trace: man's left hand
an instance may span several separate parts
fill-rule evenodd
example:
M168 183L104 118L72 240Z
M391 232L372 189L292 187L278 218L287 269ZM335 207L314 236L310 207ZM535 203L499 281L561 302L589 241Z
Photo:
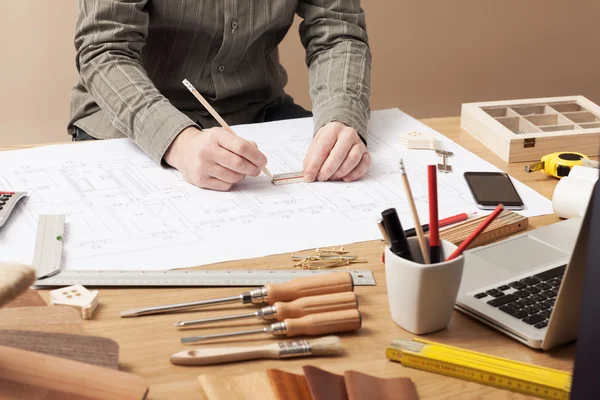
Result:
M359 179L367 173L371 165L371 158L365 145L354 128L348 126L340 122L330 122L319 129L312 141L304 160L304 178L306 182L334 180L342 180L346 182L351 182Z

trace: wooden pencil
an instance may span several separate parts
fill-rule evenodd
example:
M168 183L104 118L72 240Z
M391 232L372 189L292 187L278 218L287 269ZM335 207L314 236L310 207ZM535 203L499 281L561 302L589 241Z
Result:
M402 159L400 159L400 171L402 178L407 198L409 203L415 226L415 229L422 255L424 260L424 264L430 264L430 257L426 242L425 236L421 225L412 193L404 165Z
M215 119L221 126L224 129L233 134L237 136L235 132L231 128L224 120L204 98L190 82L186 78L183 83L186 87L197 99ZM266 176L272 179L273 177L266 167L261 170Z

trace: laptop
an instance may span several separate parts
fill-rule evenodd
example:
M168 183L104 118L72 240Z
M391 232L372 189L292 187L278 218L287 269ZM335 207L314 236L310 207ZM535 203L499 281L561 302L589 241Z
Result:
M546 350L575 339L579 321L579 312L583 288L590 221L594 202L600 202L600 194L594 194L584 218L572 218L488 245L465 252L465 265L456 304L457 309L533 348ZM600 189L597 183L595 193Z

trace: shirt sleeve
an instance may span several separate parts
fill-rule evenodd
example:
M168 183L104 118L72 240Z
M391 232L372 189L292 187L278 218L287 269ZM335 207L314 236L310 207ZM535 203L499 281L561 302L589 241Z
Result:
M148 32L149 17L145 9L148 0L113 0L109 1L79 0L79 16L75 35L76 65L81 77L83 85L98 105L108 116L116 128L131 139L156 162L160 164L167 149L178 134L186 127L195 125L192 120L173 106L157 89L142 66L142 51L146 43Z
M367 36L365 15L360 6L360 0L302 0L298 3L297 14L304 20L300 25L300 35L302 43L306 50L306 62L309 69L310 88L315 124L315 133L324 125L333 121L341 122L354 128L366 144L367 138L367 126L370 115L371 69L371 54Z

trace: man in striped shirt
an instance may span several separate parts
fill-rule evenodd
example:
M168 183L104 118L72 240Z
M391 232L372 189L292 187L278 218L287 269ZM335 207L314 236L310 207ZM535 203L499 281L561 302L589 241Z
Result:
M358 0L79 0L79 15L75 34L76 64L81 77L72 92L69 131L75 140L129 137L156 162L167 164L179 170L187 181L200 187L217 190L228 190L247 175L256 176L266 164L266 158L253 144L222 129L180 82L186 77L230 125L309 116L314 115L314 138L304 160L304 174L307 181L345 180L353 181L363 176L372 164L366 147L369 110L371 60L364 15ZM295 103L284 91L288 76L279 61L278 46L292 24L295 13L301 17L300 36L306 51L306 61L309 68L312 114Z

